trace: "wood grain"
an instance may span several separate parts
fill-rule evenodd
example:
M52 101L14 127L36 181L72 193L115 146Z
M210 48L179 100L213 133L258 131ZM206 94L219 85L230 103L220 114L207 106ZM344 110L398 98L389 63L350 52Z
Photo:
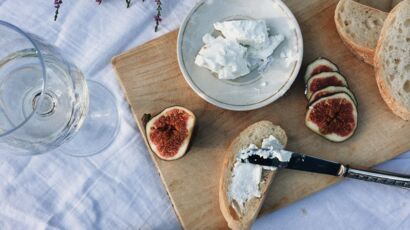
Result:
M190 152L180 160L169 162L163 161L151 154L183 227L187 229L227 229L226 224L220 212L218 202L218 185L224 152L229 144L239 132L254 122L264 119L270 120L284 128L289 136L289 149L324 158L358 166L369 167L389 159L409 149L410 123L401 120L392 114L380 97L374 77L373 69L368 65L359 61L345 48L337 34L333 19L334 11L337 1L317 0L307 1L289 0L285 2L294 13L302 29L305 50L304 65L319 56L327 57L339 65L342 73L347 77L352 91L356 94L359 104L359 126L355 135L346 142L339 144L329 142L311 132L304 124L305 108L307 103L303 93L304 89L302 73L285 96L270 105L258 110L247 112L235 112L223 110L205 102L192 91L184 80L178 66L176 55L176 44L177 32L173 32L113 58L113 64L126 95L141 132L145 133L140 120L144 113L156 113L172 105L181 105L190 109L196 114L198 125ZM263 214L276 210L335 183L337 179L328 176L285 170L281 170L275 178L261 212Z

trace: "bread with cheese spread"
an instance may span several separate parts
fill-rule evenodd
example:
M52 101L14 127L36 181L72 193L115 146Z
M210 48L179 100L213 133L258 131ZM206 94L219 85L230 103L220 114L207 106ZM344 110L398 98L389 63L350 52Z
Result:
M262 141L272 135L285 147L287 143L287 137L285 131L280 127L275 125L269 121L262 121L255 123L244 130L235 138L225 153L225 157L222 170L222 174L220 179L219 194L219 200L220 208L225 219L231 229L249 229L258 215L260 209L265 198L266 193L271 183L276 171L263 170L259 185L260 197L253 197L245 202L243 211L238 210L238 205L234 203L236 202L231 200L228 194L228 190L232 180L233 168L237 160L237 155L242 149L247 148L250 144L254 144L259 147L261 147Z

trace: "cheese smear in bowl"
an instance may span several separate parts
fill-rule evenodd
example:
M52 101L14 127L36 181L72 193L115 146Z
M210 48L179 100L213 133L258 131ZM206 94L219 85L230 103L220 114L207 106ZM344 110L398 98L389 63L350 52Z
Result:
M204 45L200 50L195 59L195 64L201 67L204 67L217 74L218 78L232 80L248 74L259 66L265 65L274 51L284 39L282 34L269 36L269 30L264 20L233 20L231 21L218 22L214 24L214 29L220 32L222 35L215 38L210 34L205 34L203 38Z

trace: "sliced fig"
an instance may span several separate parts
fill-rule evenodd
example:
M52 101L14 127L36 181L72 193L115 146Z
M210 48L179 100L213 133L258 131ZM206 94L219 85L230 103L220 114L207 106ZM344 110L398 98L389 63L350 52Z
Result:
M304 79L306 83L309 79L311 77L317 74L324 72L336 72L339 70L337 66L333 63L327 59L320 57L319 58L312 62L307 66L307 69L304 78Z
M319 99L309 106L305 119L306 126L316 133L333 142L341 142L346 140L353 135L357 127L357 109L352 99L345 93L339 93Z
M313 76L308 80L306 88L306 96L309 101L313 93L314 93L329 86L337 86L348 87L347 81L346 80L340 73L336 72L322 72L324 73L317 74Z
M159 158L166 160L174 160L180 158L186 153L190 143L191 138L194 128L196 119L194 114L189 110L183 107L178 106L174 106L166 109L151 119L146 124L146 136L151 149ZM145 114L144 117L148 117Z
M309 105L320 98L332 95L338 93L345 93L349 95L351 97L357 107L357 101L354 95L348 88L339 86L329 86L325 88L324 88L313 93L309 100Z

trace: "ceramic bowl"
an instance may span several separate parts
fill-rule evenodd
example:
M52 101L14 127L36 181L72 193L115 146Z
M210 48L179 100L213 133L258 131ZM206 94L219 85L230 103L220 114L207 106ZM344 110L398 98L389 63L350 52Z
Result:
M297 76L301 66L303 54L303 41L300 28L293 14L281 0L259 0L255 1L243 0L202 0L194 7L182 23L179 31L177 43L177 52L180 69L186 81L197 94L205 100L221 108L238 111L246 111L260 108L273 102L282 96L290 87ZM262 68L258 68L247 75L233 80L221 80L213 73L207 69L196 65L194 59L203 45L202 38L206 33L214 33L213 23L220 21L232 20L235 19L261 19L265 20L271 34L283 34L286 38L274 52L269 63Z

